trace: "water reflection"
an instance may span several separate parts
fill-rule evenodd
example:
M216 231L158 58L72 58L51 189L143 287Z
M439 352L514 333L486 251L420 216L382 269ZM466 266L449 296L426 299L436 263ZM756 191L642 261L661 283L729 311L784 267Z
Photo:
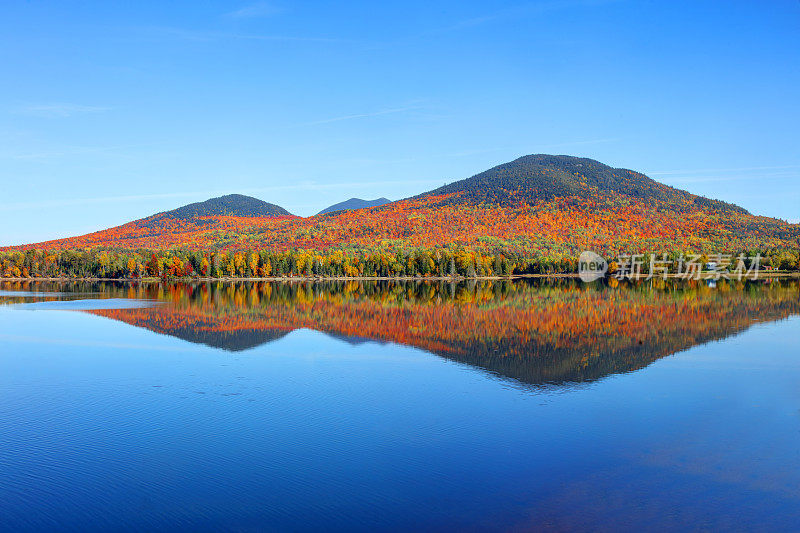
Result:
M755 323L779 320L800 312L798 282L720 283L714 288L703 283L653 282L612 287L600 283L586 285L568 280L472 282L468 283L386 282L255 283L235 282L154 284L37 282L0 285L7 293L2 302L31 302L30 292L39 293L35 300L71 300L91 294L96 298L121 298L164 302L168 305L126 308L89 308L86 312L189 341L231 351L245 350L271 342L299 328L314 329L355 344L367 340L409 345L529 385L560 385L594 381L610 374L636 370L675 352L738 333Z

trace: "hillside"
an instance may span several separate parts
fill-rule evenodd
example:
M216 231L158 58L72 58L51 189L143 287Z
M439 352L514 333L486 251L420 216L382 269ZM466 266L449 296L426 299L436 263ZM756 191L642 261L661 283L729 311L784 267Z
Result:
M340 211L353 210L379 206L391 202L389 199L382 197L374 200L365 200L358 198L351 198L348 200L332 205L320 211L317 215Z
M338 211L306 218L292 216L284 209L250 197L231 195L190 205L113 228L77 237L7 248L58 250L101 247L118 249L263 250L279 252L290 250L343 251L390 250L465 246L494 253L510 253L530 258L573 258L586 248L605 254L674 251L730 252L735 250L796 249L800 226L776 219L752 215L739 206L702 197L660 183L634 171L614 168L589 159L538 154L527 156L412 198L372 207Z

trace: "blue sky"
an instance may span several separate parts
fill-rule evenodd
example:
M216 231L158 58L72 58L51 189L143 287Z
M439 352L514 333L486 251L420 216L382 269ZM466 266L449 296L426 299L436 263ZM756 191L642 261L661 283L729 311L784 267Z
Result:
M6 2L0 10L0 246L86 233L228 192L250 194L305 216L352 196L402 198L473 174L528 153L575 154L643 172L665 183L742 205L753 212L797 221L800 215L800 1L655 2L556 0L537 2L467 2L340 3L260 2Z

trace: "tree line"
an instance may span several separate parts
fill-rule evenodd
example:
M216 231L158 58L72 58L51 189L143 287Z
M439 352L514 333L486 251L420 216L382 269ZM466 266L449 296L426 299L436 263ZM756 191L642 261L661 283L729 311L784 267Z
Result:
M92 278L145 278L150 277L173 278L200 277L206 278L295 277L382 277L433 276L448 277L510 276L526 265L518 257L487 253L467 248L453 249L425 249L397 252L383 250L371 252L294 250L283 252L252 250L207 252L175 249L167 250L120 250L96 248L97 249L49 251L35 250L0 252L0 273L7 278L49 277Z
M519 274L564 274L577 272L577 257L560 255L544 256L529 256L504 250L490 251L459 246L448 248L422 248L406 250L377 249L372 251L332 250L325 251L295 250L280 252L264 250L219 251L212 252L176 249L164 250L122 250L106 248L89 249L5 251L0 252L0 276L7 278L102 278L119 279L166 278L258 278L309 277L461 277L470 278L494 276L504 277ZM787 249L761 251L763 267L792 271L798 269L798 251ZM650 255L644 254L642 272L649 272ZM668 256L676 260L683 252L673 251ZM755 251L742 251L749 256L755 255Z

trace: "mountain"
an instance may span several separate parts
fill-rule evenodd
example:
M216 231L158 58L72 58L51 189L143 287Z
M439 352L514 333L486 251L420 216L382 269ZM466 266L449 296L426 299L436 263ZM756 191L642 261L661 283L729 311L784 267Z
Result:
M317 213L317 215L340 211L354 210L359 209L378 206L391 202L392 201L384 197L372 200L365 200L358 198L353 198L330 206Z
M229 194L204 201L193 203L168 211L162 212L115 227L79 236L10 248L31 248L54 249L87 248L99 246L118 247L161 248L184 245L193 240L195 235L214 230L228 230L252 220L277 220L298 218L283 208L253 197L237 194Z
M346 250L350 253L381 249L399 253L412 248L469 247L490 254L507 254L555 262L578 256L582 250L593 250L602 255L672 251L730 252L743 250L796 249L800 226L772 218L753 215L741 207L670 187L632 170L615 168L590 159L559 155L536 154L525 156L417 196L384 204L378 209L353 210L367 201L352 199L324 210L326 216L296 217L279 207L248 196L230 195L187 206L83 236L9 248L60 250L103 246L116 249L269 250L274 252ZM380 268L401 268L402 260L395 258Z
M265 202L253 197L237 194L231 194L217 197L201 202L189 204L170 211L160 213L147 218L151 220L173 219L178 220L186 220L198 217L219 216L258 217L291 216L290 212L279 206Z
M680 211L695 209L707 209L734 213L749 214L744 208L728 203L699 196L662 184L640 173L628 169L614 168L591 159L562 155L535 154L521 157L513 161L499 165L466 179L458 181L420 195L415 198L457 194L456 202L486 203L504 205L511 203L549 201L559 198L608 198L620 196L647 202L657 202L664 206Z

